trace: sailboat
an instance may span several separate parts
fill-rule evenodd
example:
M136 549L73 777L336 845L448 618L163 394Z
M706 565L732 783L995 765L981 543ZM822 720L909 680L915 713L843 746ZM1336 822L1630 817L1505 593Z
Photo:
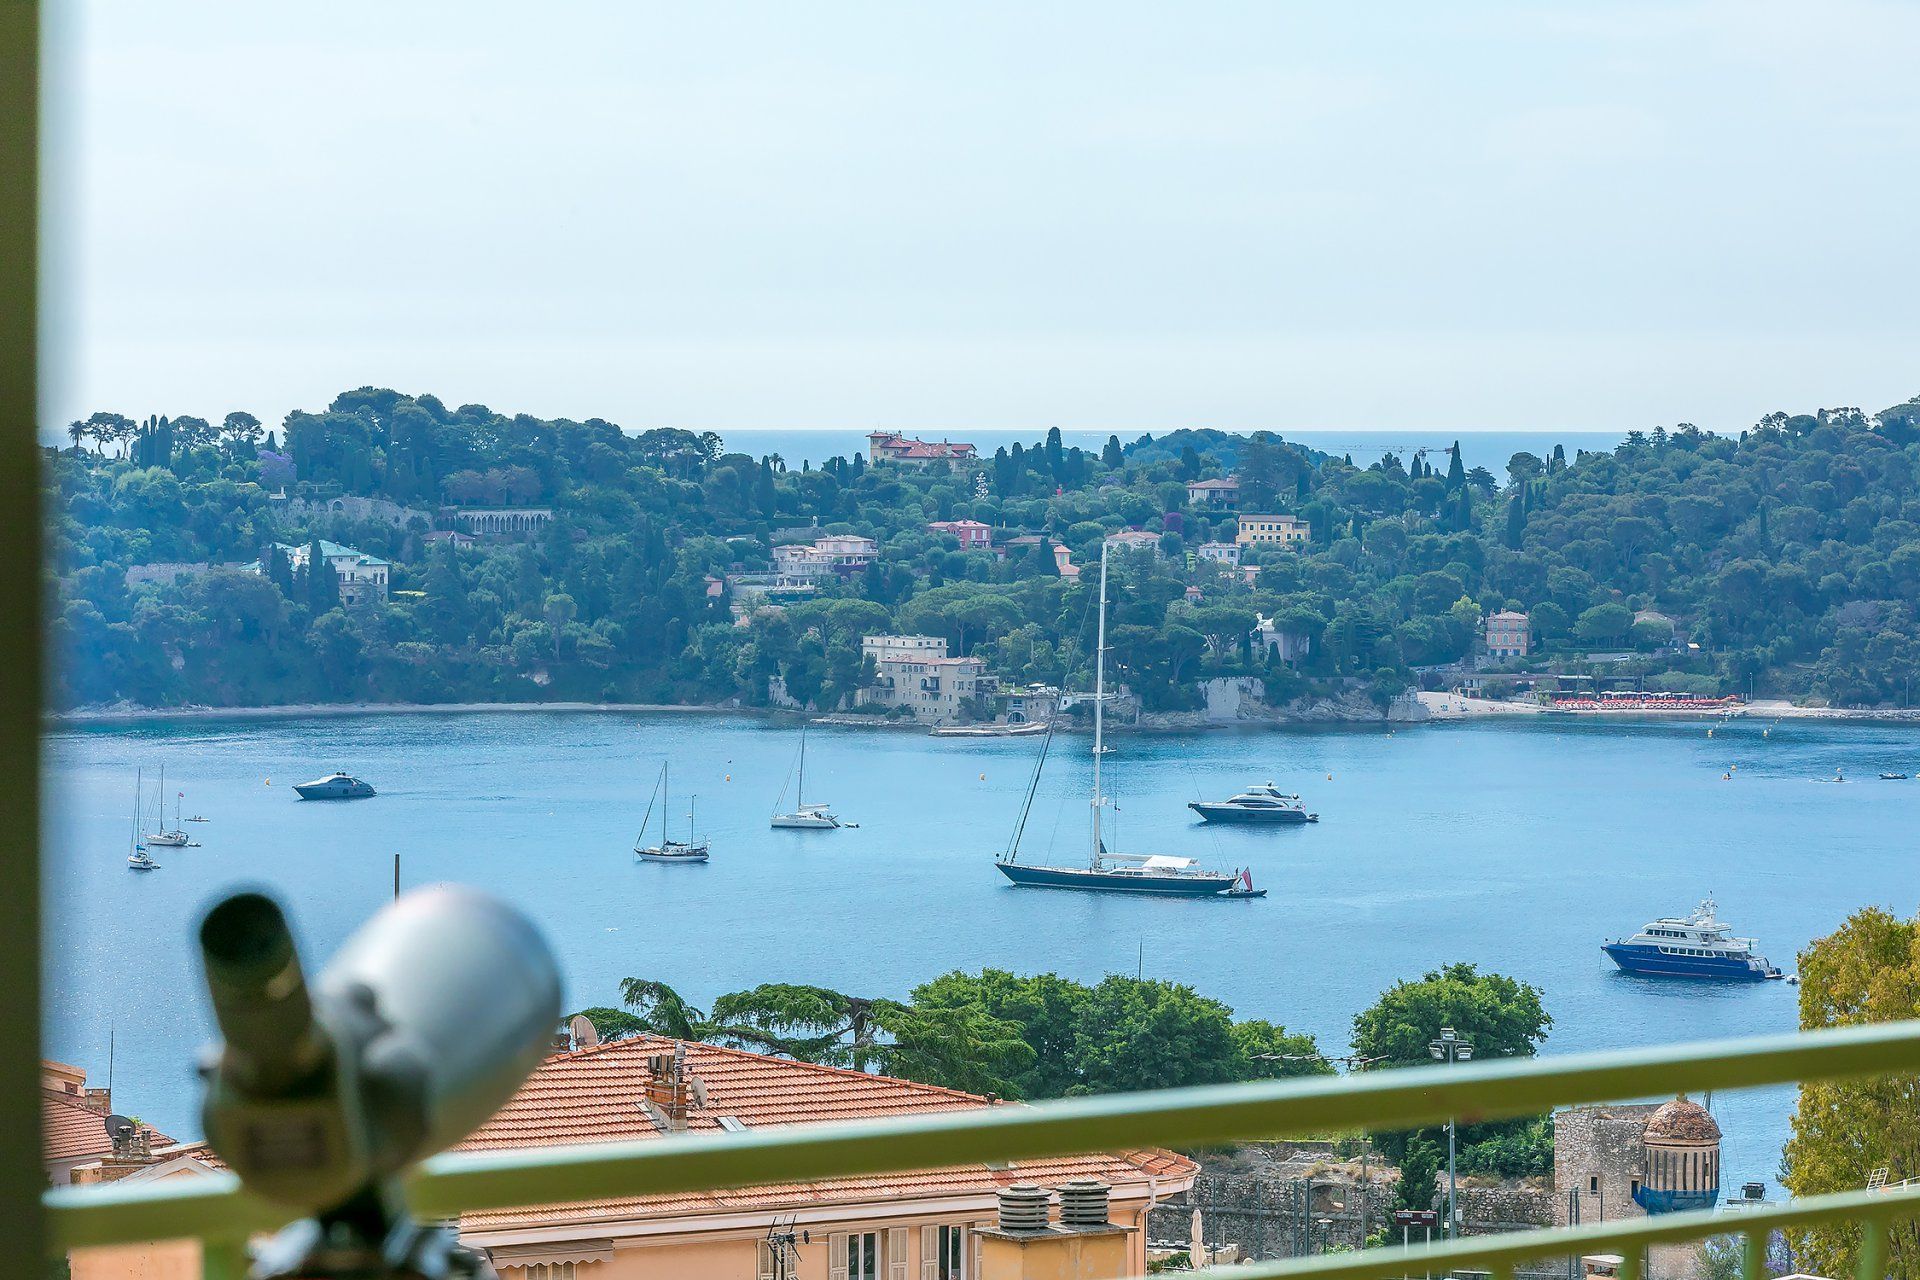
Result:
M806 730L803 725L798 752L795 794L796 806L792 813L774 812L769 824L775 829L836 829L842 825L826 803L808 803L804 801L804 783L806 752ZM786 792L783 785L780 801L784 801Z
M136 770L136 788L130 832L130 851L127 861L130 869L138 871L148 871L159 868L159 864L150 857L141 841L139 836L142 783L141 771Z
M688 813L689 835L686 841L673 840L667 836L666 796L667 792L667 764L663 761L661 772L634 848L636 860L667 863L705 863L709 855L709 842L694 836L694 801L698 798L690 796ZM656 802L660 804L662 815L660 842L656 845L643 845L647 823Z
M1006 853L996 861L1000 871L1016 886L1064 888L1187 897L1260 897L1266 891L1253 889L1250 874L1243 870L1229 874L1201 869L1192 858L1154 854L1123 854L1110 852L1104 843L1103 814L1111 799L1103 795L1101 769L1104 754L1104 667L1108 573L1108 546L1102 545L1094 706L1093 783L1089 858L1086 867L1042 866L1017 862L1019 845L1053 736L1050 728L1040 754L1021 815Z
M176 822L174 828L168 829L164 820L164 798L165 776L163 764L160 771L160 779L156 799L155 826L160 829L146 834L144 842L147 846L170 847L185 847L191 842L179 819L179 802L176 803Z

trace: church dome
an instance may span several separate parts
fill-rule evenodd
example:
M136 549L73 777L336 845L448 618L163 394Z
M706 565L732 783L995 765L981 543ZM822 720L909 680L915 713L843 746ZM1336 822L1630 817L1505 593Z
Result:
M1703 1107L1683 1095L1658 1107L1647 1122L1644 1133L1646 1141L1673 1143L1717 1143L1721 1137L1721 1130L1711 1114Z

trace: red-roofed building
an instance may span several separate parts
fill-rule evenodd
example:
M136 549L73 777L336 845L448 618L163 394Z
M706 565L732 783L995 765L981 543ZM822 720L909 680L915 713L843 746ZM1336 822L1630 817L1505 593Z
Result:
M1146 1148L1122 1152L882 1174L701 1192L673 1193L465 1214L458 1223L462 1242L487 1250L502 1280L763 1280L776 1274L767 1238L777 1218L803 1237L786 1260L792 1280L973 1280L1012 1280L1003 1268L980 1269L982 1233L994 1230L999 1190L1023 1181L1051 1189L1089 1178L1109 1185L1109 1222L1125 1229L1125 1267L1102 1275L1145 1274L1145 1219L1150 1206L1191 1189L1197 1164L1171 1151ZM929 1085L699 1043L640 1037L550 1055L500 1111L455 1149L468 1152L519 1150L547 1146L709 1136L764 1128L909 1116L1014 1104ZM195 1246L170 1243L74 1252L75 1276L87 1280L160 1275L159 1264L181 1269L198 1258ZM153 1166L132 1177L206 1175L224 1167L201 1143L155 1150Z
M869 463L891 462L918 467L944 466L954 470L961 470L978 461L976 446L970 443L943 441L934 442L905 437L898 433L877 431L869 434Z
M993 1225L999 1189L1023 1180L1054 1188L1074 1179L1093 1178L1111 1185L1111 1221L1144 1228L1147 1205L1189 1188L1198 1169L1192 1160L1162 1149L920 1171L468 1214L461 1219L462 1240L489 1248L504 1280L540 1280L560 1274L535 1269L573 1261L575 1280L718 1277L752 1280L772 1273L764 1239L776 1215L812 1237L798 1247L797 1280L881 1280L904 1274L939 1280L963 1280L973 1274L976 1230ZM457 1149L483 1151L567 1143L657 1139L671 1132L692 1135L972 1109L996 1105L988 1098L932 1086L705 1044L638 1037L547 1058L508 1105ZM1129 1236L1129 1274L1145 1273L1144 1231ZM669 1063L677 1046L684 1052L681 1090L673 1090ZM872 1261L871 1275L848 1269L848 1258Z
M986 549L991 545L991 526L983 522L969 519L931 522L925 527L931 532L951 534L958 540L963 550Z

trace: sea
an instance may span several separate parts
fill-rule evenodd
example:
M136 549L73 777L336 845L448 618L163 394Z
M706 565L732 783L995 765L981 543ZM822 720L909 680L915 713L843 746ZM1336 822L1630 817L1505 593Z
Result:
M1033 739L953 740L900 731L817 726L808 737L808 799L827 801L858 829L802 833L768 828L801 741L796 723L735 714L594 711L432 712L183 720L58 729L47 738L45 1053L114 1081L116 1106L181 1139L200 1136L193 1062L213 1032L191 937L207 905L242 886L266 887L287 905L311 969L391 896L396 854L404 886L460 881L498 895L532 915L560 956L570 1009L618 1003L621 978L658 978L697 1003L766 981L812 983L861 995L898 997L943 972L992 966L1094 981L1114 972L1174 980L1346 1053L1353 1017L1392 984L1461 960L1538 985L1553 1020L1545 1054L1778 1033L1795 1028L1797 987L1784 982L1718 985L1627 977L1604 958L1601 943L1715 896L1724 917L1790 973L1800 950L1870 903L1910 916L1920 892L1912 844L1920 782L1878 781L1879 771L1920 772L1920 739L1902 727L1828 722L1499 722L1116 735L1104 775L1118 804L1110 848L1195 856L1214 866L1248 867L1265 900L1184 902L1010 887L993 866L1014 831L1039 747ZM1026 827L1022 858L1072 861L1085 857L1091 758L1082 736L1056 741ZM1724 1185L1775 1180L1795 1092L1779 1087L1712 1096L1724 1138ZM135 874L125 866L136 769L152 784L161 767L200 847L156 850L159 871ZM1283 830L1203 827L1185 805L1267 779L1302 795L1320 823ZM664 759L672 759L671 794L647 833L699 831L714 844L707 866L637 864L630 853ZM380 795L349 803L300 803L290 786L339 767L370 780Z
M1528 431L1448 432L1411 428L1403 430L1286 430L1275 432L1283 438L1337 456L1350 456L1356 465L1368 466L1389 452L1405 460L1424 449L1430 461L1459 441L1465 468L1484 467L1504 484L1508 460L1518 452L1530 452L1544 459L1559 444L1571 460L1579 449L1610 452L1624 438L1621 433ZM745 429L720 432L727 449L757 458L778 455L791 470L806 464L817 467L830 457L867 453L867 429ZM1028 448L1045 439L1045 427L1034 430L916 430L905 433L925 439L973 442L984 457L1017 442ZM1062 445L1098 452L1113 434L1126 446L1141 437L1140 431L1062 430Z

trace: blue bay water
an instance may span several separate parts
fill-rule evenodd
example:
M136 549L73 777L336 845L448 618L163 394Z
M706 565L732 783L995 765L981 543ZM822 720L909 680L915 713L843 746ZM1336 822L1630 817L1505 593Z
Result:
M1911 915L1920 889L1912 841L1920 784L1870 780L1882 769L1917 772L1920 739L1896 727L1747 721L1720 725L1533 722L1120 737L1107 769L1119 805L1117 849L1190 854L1222 866L1249 865L1265 901L1160 901L1009 888L991 865L1010 834L1037 747L1032 740L960 741L876 730L816 729L810 737L808 791L862 826L831 833L770 831L766 822L793 762L797 728L756 718L672 713L487 712L177 722L57 731L48 740L46 1052L105 1077L110 1029L117 1041L116 1104L176 1136L198 1136L191 1062L211 1028L188 935L199 910L235 885L267 885L288 900L311 965L389 897L395 852L407 885L457 879L508 897L540 921L564 962L570 1008L616 1002L621 977L655 976L702 1005L721 992L778 979L895 997L942 971L997 966L1094 980L1111 971L1174 979L1344 1051L1353 1015L1393 982L1460 959L1540 985L1555 1021L1547 1053L1790 1031L1797 989L1782 983L1719 987L1636 979L1614 972L1599 943L1715 893L1726 917L1789 971L1796 951L1869 902ZM1088 764L1083 737L1058 741L1028 827L1026 856L1084 857ZM1794 1094L1782 1088L1718 1096L1728 1184L1775 1175ZM165 766L205 847L157 851L161 871L139 875L124 866L134 769ZM629 853L662 757L672 757L676 823L691 791L716 854L706 867L635 865ZM1203 828L1183 805L1267 778L1303 793L1321 824L1279 831ZM298 803L289 786L339 766L368 777L382 794L358 804Z
M1545 458L1558 443L1571 461L1577 450L1610 450L1622 440L1623 433L1530 431L1512 432L1448 432L1410 428L1403 430L1354 431L1322 429L1279 432L1285 438L1334 455L1351 455L1356 465L1368 466L1389 451L1406 460L1423 448L1432 462L1458 439L1465 467L1484 466L1504 484L1506 463L1516 452L1527 451ZM865 429L824 430L741 429L721 433L728 449L757 457L778 454L791 469L799 469L804 461L817 467L828 457L867 452ZM1034 430L924 430L906 433L933 440L947 439L974 443L985 457L1018 441L1026 448L1045 438L1045 428ZM1062 431L1063 444L1097 452L1114 433L1126 444L1138 439L1141 432Z

